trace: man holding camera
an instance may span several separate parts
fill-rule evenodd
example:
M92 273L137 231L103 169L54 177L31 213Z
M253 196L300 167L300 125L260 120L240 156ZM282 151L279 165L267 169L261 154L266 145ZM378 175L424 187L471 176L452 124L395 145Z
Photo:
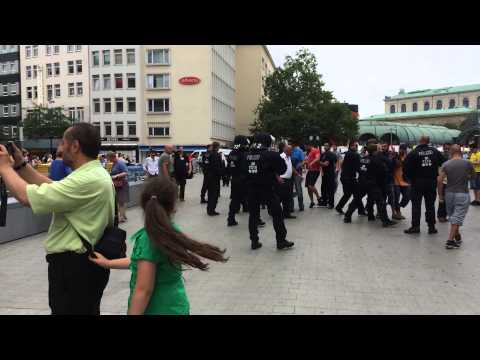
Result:
M107 226L111 226L114 221L114 209L115 205L114 190L110 176L97 159L100 148L100 138L95 127L86 123L77 123L65 131L62 142L64 152L63 157L65 164L74 170L69 176L60 181L53 182L49 178L42 175L25 162L20 149L13 145L10 155L4 146L0 144L0 173L12 195L22 204L31 208L34 214L53 214L51 225L44 245L47 253L49 292L49 305L53 315L84 314L99 315L101 299L109 278L109 271L97 266L90 261L80 236L94 246L102 236Z

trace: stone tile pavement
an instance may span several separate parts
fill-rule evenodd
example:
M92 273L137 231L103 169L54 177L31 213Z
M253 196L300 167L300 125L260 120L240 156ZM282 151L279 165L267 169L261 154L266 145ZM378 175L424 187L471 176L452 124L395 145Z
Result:
M342 219L336 212L321 208L307 209L294 220L286 220L288 239L295 242L295 249L279 253L275 247L275 238L271 221L265 210L261 215L268 225L260 231L263 248L254 252L250 251L247 224L249 214L241 214L236 218L240 225L233 228L226 227L229 188L224 188L217 209L223 216L207 217L205 205L199 205L201 175L188 182L186 192L186 202L179 204L176 222L188 233L197 238L226 248L230 260L225 264L212 264L209 271L188 270L184 276L193 314L476 314L480 314L480 237L480 209L471 207L464 228L464 243L461 249L448 251L444 249L448 224L438 224L439 235L427 235L425 225L421 235L408 236L402 233L409 224L408 219L391 229L383 229L379 223L368 223L366 218L354 217L352 224L343 224ZM48 299L47 268L42 242L47 234L38 235L0 245L0 314L49 314ZM129 289L129 271L113 270L102 303L102 314L125 314ZM131 236L142 224L142 209L134 208L128 211L129 220L124 227ZM405 215L411 216L408 208Z

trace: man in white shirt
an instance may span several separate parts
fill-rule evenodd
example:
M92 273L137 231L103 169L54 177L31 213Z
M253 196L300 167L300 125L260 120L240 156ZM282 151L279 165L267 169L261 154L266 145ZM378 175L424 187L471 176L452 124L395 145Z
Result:
M149 178L152 177L158 176L159 172L159 163L158 158L155 153L156 152L151 152L147 158L145 159L144 164L143 166L146 174Z
M296 216L291 215L293 209L291 208L293 195L293 177L296 172L292 165L291 157L292 151L292 145L288 145L284 147L284 152L280 155L285 162L287 169L285 173L281 175L277 178L279 184L278 187L278 193L282 205L283 213L284 218L289 219L295 219Z

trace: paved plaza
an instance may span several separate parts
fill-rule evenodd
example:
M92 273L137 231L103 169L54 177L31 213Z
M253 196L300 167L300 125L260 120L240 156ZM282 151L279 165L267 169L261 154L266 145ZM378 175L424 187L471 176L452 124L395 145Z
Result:
M226 226L230 189L223 186L218 208L221 216L207 217L205 205L198 204L202 176L197 176L187 183L186 202L179 205L176 221L185 231L197 239L207 241L227 249L230 260L224 264L211 264L211 269L205 273L198 270L185 271L184 276L192 314L480 314L480 238L480 208L471 207L463 229L464 241L461 249L448 251L444 248L449 224L438 224L439 235L426 234L426 224L422 223L422 234L406 236L402 231L410 225L408 219L391 229L383 229L379 221L374 224L367 222L367 218L354 215L352 224L343 224L343 218L334 211L323 208L307 209L302 213L295 212L299 219L286 220L288 239L296 243L293 249L281 252L276 250L272 222L265 210L261 212L267 226L259 231L264 247L256 251L250 250L247 223L249 214L240 214L237 218L239 226L230 228ZM48 297L47 267L42 241L47 237L46 233L0 245L0 314L49 314ZM112 270L111 277L102 301L102 314L126 314L130 271ZM128 210L129 221L124 226L129 236L142 226L142 213L139 207ZM404 215L410 217L410 206ZM341 185L336 197L341 196Z

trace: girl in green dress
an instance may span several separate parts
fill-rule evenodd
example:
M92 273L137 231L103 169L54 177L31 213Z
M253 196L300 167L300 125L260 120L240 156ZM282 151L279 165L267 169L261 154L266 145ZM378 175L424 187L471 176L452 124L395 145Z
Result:
M182 265L188 266L202 270L208 270L208 264L204 263L201 258L224 262L228 260L222 255L226 252L215 246L193 240L183 233L171 220L174 213L177 196L177 187L170 179L156 177L150 179L146 184L141 196L141 205L144 211L145 219L145 226L137 231L131 238L134 243L134 247L130 258L110 260L95 252L96 258L89 258L101 267L112 269L131 269L130 292L128 303L128 315L135 315L147 314L152 315L189 315L189 303L182 277Z

